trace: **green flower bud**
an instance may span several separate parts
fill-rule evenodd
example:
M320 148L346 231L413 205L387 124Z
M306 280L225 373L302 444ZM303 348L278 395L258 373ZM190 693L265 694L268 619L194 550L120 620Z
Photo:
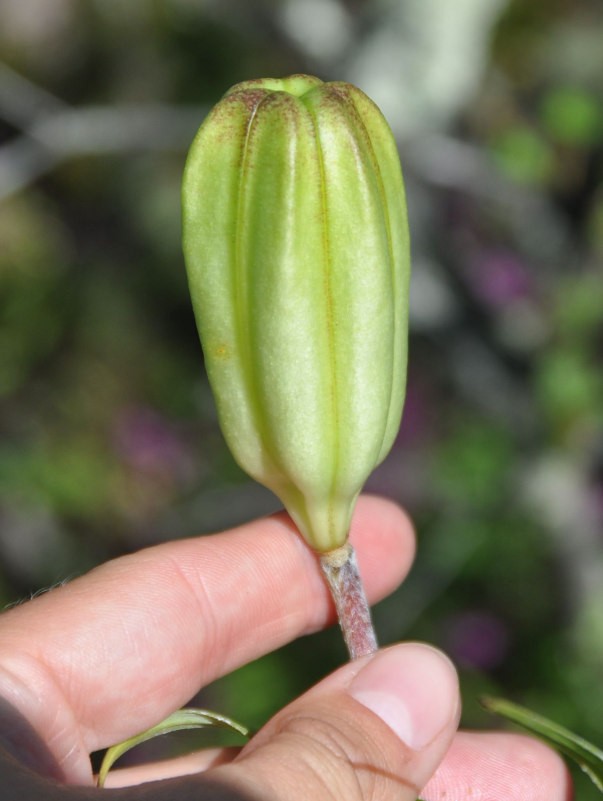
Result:
M282 79L253 80L235 85L212 110L198 132L188 156L183 185L183 242L191 295L222 431L239 465L278 495L308 542L320 552L345 544L355 500L370 472L385 458L397 433L403 405L406 367L409 260L409 238L402 176L394 138L380 111L359 89L341 82L325 83L311 76L297 75Z

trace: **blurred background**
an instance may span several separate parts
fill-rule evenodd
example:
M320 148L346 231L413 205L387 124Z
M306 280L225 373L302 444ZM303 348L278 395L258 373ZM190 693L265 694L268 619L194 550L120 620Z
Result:
M303 72L356 83L379 103L397 136L405 172L413 243L409 380L403 425L393 452L371 479L368 488L404 503L417 524L418 560L407 583L374 611L382 643L404 638L427 639L450 652L462 672L465 726L495 726L476 701L483 692L511 697L602 743L603 595L603 141L603 11L600 0L455 0L14 0L0 0L0 606L11 605L112 557L164 540L215 531L278 508L275 498L249 480L232 460L220 436L189 301L180 246L180 180L187 148L204 115L230 85L243 79ZM206 689L197 701L255 726L345 658L339 632L334 629L282 649ZM579 784L580 799L596 797L586 784Z

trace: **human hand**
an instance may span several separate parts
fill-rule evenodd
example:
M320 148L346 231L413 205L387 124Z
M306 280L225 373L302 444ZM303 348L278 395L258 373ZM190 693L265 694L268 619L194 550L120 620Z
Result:
M127 738L160 721L189 700L202 685L295 638L331 623L335 615L315 557L297 535L288 517L281 513L214 536L167 543L105 564L86 575L5 613L0 619L0 753L0 788L6 801L83 801L107 791L94 788L89 753ZM459 801L468 797L512 801L567 801L572 793L563 761L537 741L511 734L455 733L459 711L457 676L447 658L429 646L412 643L394 646L340 668L273 718L239 753L213 750L155 765L113 771L106 785L129 784L109 793L118 801L268 801L413 799ZM359 499L351 533L370 602L389 594L408 571L414 551L413 528L397 507L383 500L367 497ZM189 775L141 784L178 773Z

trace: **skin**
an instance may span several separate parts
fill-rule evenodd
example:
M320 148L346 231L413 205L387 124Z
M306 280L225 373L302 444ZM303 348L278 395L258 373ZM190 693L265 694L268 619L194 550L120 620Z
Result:
M567 801L572 795L564 763L541 743L511 734L456 732L459 709L457 677L447 658L429 646L415 643L399 644L339 669L279 713L241 750L211 750L179 759L109 774L112 791L95 789L88 754L139 732L183 705L204 684L289 641L333 623L334 612L314 556L297 535L288 517L281 513L214 536L164 544L113 561L72 582L4 613L0 619L0 785L3 799L27 801L99 798L102 792L119 801L199 801L334 800L366 801L388 798L414 801L419 791L426 801L467 799L519 801ZM358 503L351 534L370 601L374 602L391 592L408 572L414 553L413 527L399 508L384 500L364 496ZM414 729L392 728L391 704L378 706L382 688L412 700Z

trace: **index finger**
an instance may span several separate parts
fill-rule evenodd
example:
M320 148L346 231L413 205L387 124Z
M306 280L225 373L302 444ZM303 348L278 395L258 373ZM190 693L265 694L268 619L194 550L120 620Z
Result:
M203 684L297 637L322 627L333 619L333 609L313 552L303 543L286 514L278 514L217 535L164 544L109 562L87 575L6 613L0 621L0 665L21 681L18 693L3 691L40 732L69 719L52 708L52 702L66 704L89 752L112 744L150 726L187 701ZM397 585L409 567L414 551L411 523L395 505L382 499L366 497L359 500L351 534L370 601L379 600ZM49 698L45 711L40 711L40 697ZM48 721L31 720L44 713ZM23 687L32 687L29 697Z

